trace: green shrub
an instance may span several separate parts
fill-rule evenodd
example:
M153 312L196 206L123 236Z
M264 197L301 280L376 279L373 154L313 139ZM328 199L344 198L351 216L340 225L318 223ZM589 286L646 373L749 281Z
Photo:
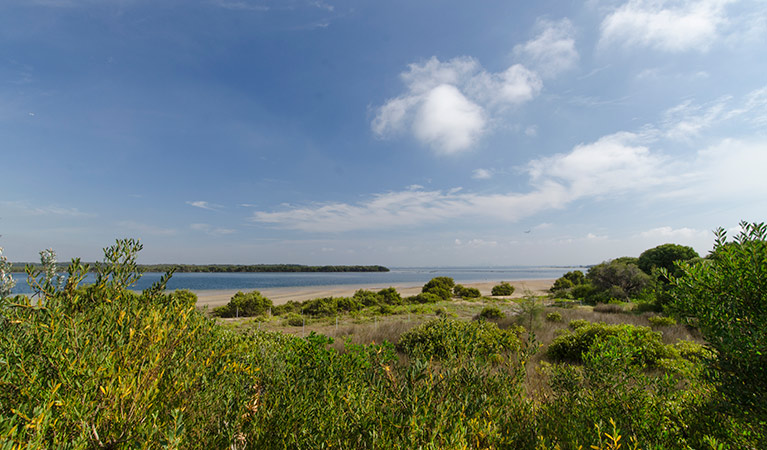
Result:
M122 240L105 250L104 262L98 265L97 282L84 288L79 287L89 268L76 260L71 261L63 289L45 282L42 273L30 270L31 277L39 276L39 296L33 304L2 305L0 344L0 437L3 448L137 448L148 445L182 448L227 448L249 419L247 405L256 393L258 367L245 338L216 325L191 304L192 296L185 293L164 294L163 289L170 275L138 295L127 290L141 275L134 259L142 246L135 240ZM46 306L36 307L37 299Z
M596 343L602 342L609 338L616 337L622 341L631 342L635 352L632 357L638 364L655 365L660 358L673 358L676 354L672 348L665 346L662 341L660 333L654 332L648 327L635 326L626 324L618 325L608 325L601 323L591 323L587 325L577 327L573 331L555 338L549 346L547 352L549 356L556 360L580 362L584 354Z
M670 317L660 316L652 316L648 318L648 320L652 327L666 327L675 325L677 323L676 320Z
M383 303L390 305L400 305L403 303L403 299L397 290L393 287L389 287L381 290L376 294L382 299Z
M731 242L727 242L726 232L721 228L716 231L714 247L708 260L681 263L676 266L681 274L678 278L667 271L662 271L670 280L672 301L670 308L681 320L697 326L718 357L707 362L727 402L738 410L750 411L767 418L767 300L767 226L763 223L751 223L741 222L741 230Z
M449 277L435 277L425 284L422 289L422 293L428 293L436 295L443 300L450 300L452 291L455 286L454 280Z
M422 293L414 296L411 296L406 299L407 303L425 304L430 303L436 303L444 300L438 295L428 292L426 293Z
M492 306L488 306L483 308L481 312L476 317L489 320L493 320L502 319L506 317L505 313L504 313L497 307Z
M290 326L298 327L304 325L305 321L304 317L299 314L293 312L289 312L284 317L284 323Z
M272 309L272 315L282 315L292 313L300 314L302 309L302 303L297 301L290 300L284 304L275 306Z
M581 327L587 326L591 324L592 323L584 319L574 319L576 320L572 320L568 323L568 327L572 330L574 330Z
M373 306L379 304L383 301L382 297L378 294L369 290L359 289L354 293L353 297L357 302L365 307Z
M515 290L514 286L507 282L502 282L499 284L492 287L491 294L493 296L511 296Z
M466 322L452 319L437 319L425 323L403 334L397 344L399 350L412 357L450 359L460 357L483 357L519 350L521 343L515 331L499 329L495 323L483 321Z
M562 315L558 312L551 312L553 313L548 313L546 316L546 321L551 322L563 322L563 320Z
M219 317L247 317L266 314L273 305L271 300L263 296L257 290L246 294L238 292L233 296L228 304L214 309L212 314Z
M459 284L455 286L453 291L456 296L464 298L479 298L481 295L480 291L477 288L465 287Z

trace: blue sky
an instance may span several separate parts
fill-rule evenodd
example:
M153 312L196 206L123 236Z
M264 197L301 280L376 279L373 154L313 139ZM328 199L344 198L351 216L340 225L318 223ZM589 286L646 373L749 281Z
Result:
M767 3L759 0L610 0L530 2L223 0L7 0L0 4L0 234L5 256L14 261L33 261L41 249L54 247L60 258L101 259L101 248L124 236L142 239L141 262L447 265L589 264L642 251L666 242L690 245L703 254L711 248L713 228L735 228L740 220L764 221L767 206Z

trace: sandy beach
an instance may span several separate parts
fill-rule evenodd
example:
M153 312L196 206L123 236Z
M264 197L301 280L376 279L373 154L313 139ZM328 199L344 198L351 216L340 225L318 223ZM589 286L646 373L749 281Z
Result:
M359 289L365 289L377 291L391 286L369 285L335 285L331 286L294 287L263 289L259 290L263 295L272 300L275 305L284 304L291 300L302 301L315 298L352 296ZM205 290L203 291L195 291L198 297L197 306L213 308L219 306L225 305L238 290ZM546 294L553 283L554 279L544 279L542 280L529 280L509 281L515 287L515 291L511 298L523 297L528 291L538 295ZM490 296L492 287L501 282L460 283L467 287L473 287L479 289L482 295ZM422 285L393 285L403 297L414 295L420 292Z

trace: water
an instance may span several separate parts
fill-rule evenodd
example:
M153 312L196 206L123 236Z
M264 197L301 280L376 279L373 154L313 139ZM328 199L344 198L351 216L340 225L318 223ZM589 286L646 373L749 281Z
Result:
M246 291L271 288L346 285L361 285L372 284L377 286L398 285L421 285L438 276L452 277L458 283L464 283L490 281L508 281L542 279L555 279L572 270L584 270L580 267L514 266L516 267L460 267L444 268L432 267L410 268L392 268L390 272L373 272L307 273L175 273L167 285L168 290L187 289L195 291L216 290L239 290ZM146 273L131 289L144 290L160 279L163 273ZM28 294L32 292L26 281L26 274L14 274L14 278L17 282L12 294ZM94 282L94 276L90 273L83 282L87 284Z

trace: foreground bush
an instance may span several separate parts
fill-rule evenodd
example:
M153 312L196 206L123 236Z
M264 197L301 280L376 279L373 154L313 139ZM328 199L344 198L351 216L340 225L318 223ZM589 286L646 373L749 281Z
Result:
M516 330L501 330L495 323L482 321L476 322L466 322L449 319L437 319L425 323L403 334L397 344L398 349L411 356L447 359L465 357L483 357L519 350L521 344Z
M728 403L756 414L767 423L767 334L767 226L763 223L749 223L741 222L742 231L736 235L733 241L727 242L726 232L722 229L717 230L714 247L709 260L694 262L685 262L677 265L680 276L676 277L667 271L663 272L671 281L672 308L680 319L698 327L717 354L717 358L708 360L708 364Z
M97 282L84 289L78 286L88 270L76 260L70 265L63 289L58 287L43 272L30 272L40 302L5 303L0 306L0 446L8 448L138 448L150 444L178 448L223 448L231 444L247 420L247 405L255 392L257 368L245 342L241 337L218 327L196 310L191 297L183 294L166 295L162 291L167 278L141 294L133 294L125 289L139 277L134 257L141 247L136 241L125 240L105 250L105 262L98 267Z
M601 323L574 324L574 320L570 326L576 325L573 330L556 337L549 346L547 352L550 357L559 361L568 361L581 362L583 355L587 353L593 345L603 342L614 337L624 342L630 342L635 352L631 358L639 364L650 365L656 365L660 359L676 357L676 352L663 344L660 333L654 332L649 328L629 325L608 325Z

